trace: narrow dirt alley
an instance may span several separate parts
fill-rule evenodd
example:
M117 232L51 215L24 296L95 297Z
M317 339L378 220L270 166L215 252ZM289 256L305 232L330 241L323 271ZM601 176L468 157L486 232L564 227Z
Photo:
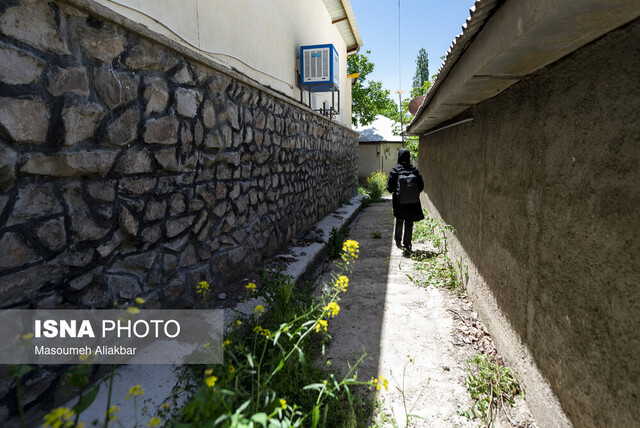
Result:
M329 331L333 338L326 356L339 371L344 373L366 352L367 356L357 369L359 379L368 380L381 374L388 379L388 391L382 389L377 396L379 407L376 423L380 426L450 427L455 426L478 426L479 420L470 420L458 413L469 409L473 403L465 385L467 361L479 352L479 347L495 352L469 301L445 289L416 286L407 275L415 276L413 261L396 248L393 239L393 215L390 201L373 204L365 209L351 227L349 238L360 242L360 256L349 276L349 289L340 302L340 315L330 322ZM520 403L517 410L502 418L507 424L498 422L498 426L535 426L524 403ZM414 250L429 249L428 244L414 244ZM470 329L482 333L475 337L469 334Z

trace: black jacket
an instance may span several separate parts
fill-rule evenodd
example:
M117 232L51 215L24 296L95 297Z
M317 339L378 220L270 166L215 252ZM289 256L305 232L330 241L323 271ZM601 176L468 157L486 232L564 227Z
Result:
M399 150L398 155L398 163L393 167L389 173L387 184L387 190L392 193L393 211L395 217L402 220L419 221L424 218L420 202L408 204L400 204L397 200L396 189L397 191L397 181L399 173L404 170L413 172L418 178L419 190L422 192L424 188L424 183L422 177L417 168L410 164L410 151L404 148Z

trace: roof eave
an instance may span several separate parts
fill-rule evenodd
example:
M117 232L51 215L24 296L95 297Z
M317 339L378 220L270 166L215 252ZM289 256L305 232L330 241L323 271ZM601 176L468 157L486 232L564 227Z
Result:
M332 24L335 25L345 42L346 46L347 55L357 53L363 44L351 5L349 0L323 0L332 20Z
M497 9L497 0L477 0L461 33L454 41L436 78L414 118L407 128L408 133L415 135L425 133L480 102L495 96L533 72L552 63L612 30L640 17L640 3L636 0L584 0L580 2L539 0L536 8L531 6L530 2L506 1Z

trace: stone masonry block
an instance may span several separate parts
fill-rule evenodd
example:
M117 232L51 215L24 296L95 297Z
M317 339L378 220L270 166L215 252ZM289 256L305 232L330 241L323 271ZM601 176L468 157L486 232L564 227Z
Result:
M124 72L111 69L99 68L94 74L94 82L96 90L99 96L111 110L118 106L136 99L139 83L137 76Z
M9 47L0 47L0 81L11 85L28 84L33 83L39 80L46 62L36 57Z
M0 269L8 269L18 267L37 260L39 258L36 252L27 244L19 233L13 232L8 232L0 237L0 254L3 254L0 258Z
M66 43L58 30L53 12L48 3L35 0L21 2L18 6L9 7L0 18L0 31L6 35L17 39L41 50L57 54L68 54L69 50Z
M81 141L92 137L99 122L105 113L103 108L98 104L84 104L82 105L68 106L63 109L62 116L65 130L64 145L73 145Z
M133 141L137 138L138 124L140 120L140 115L137 108L132 108L127 110L117 117L106 129L105 139L107 143L116 146L123 146Z
M100 22L100 27L98 28L85 25L78 27L76 31L79 37L78 38L82 49L86 56L104 63L108 63L123 52L126 41L124 36L120 30L114 25L104 22Z
M168 145L177 143L178 139L178 128L179 124L177 119L173 116L166 116L161 118L148 120L145 125L144 140L145 143L154 144L161 144Z
M0 98L0 130L7 134L8 138L18 143L41 143L45 141L47 135L49 123L49 114L45 105L42 99L36 97L32 99L22 99Z
M108 151L82 151L55 155L35 155L30 157L24 165L20 168L20 172L29 174L59 177L70 177L88 175L95 175L104 176L110 170L112 165L115 160L117 153Z
M89 85L86 67L71 67L65 68L53 67L47 74L47 89L51 95L56 96L62 95L68 92L80 95L87 96L89 95Z
M201 92L195 89L179 88L175 91L175 101L176 111L182 116L192 118L197 114L197 111L203 97Z

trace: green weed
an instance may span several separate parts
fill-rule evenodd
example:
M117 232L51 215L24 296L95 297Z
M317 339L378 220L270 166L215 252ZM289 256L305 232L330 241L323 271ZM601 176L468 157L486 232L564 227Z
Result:
M428 212L424 210L425 219L414 224L414 239L419 242L426 242L430 241L437 252L416 251L411 254L414 264L415 276L407 275L410 280L419 286L430 286L445 288L454 291L459 295L466 294L466 280L468 280L468 269L466 265L459 261L454 262L450 259L447 244L447 232L455 233L455 228L445 223L441 220L436 220L429 216Z
M347 236L349 232L348 226L344 226L344 227L340 229L333 227L329 235L329 238L326 244L327 254L330 259L336 259L341 256L343 243Z
M380 231L377 230L372 232L371 237L374 239L381 239L382 237L382 235Z
M500 407L506 404L513 406L516 395L525 396L520 386L517 374L510 369L500 364L490 362L485 355L476 355L469 363L467 370L468 376L465 381L474 403L470 409L460 413L468 418L480 418L485 426L492 426Z

